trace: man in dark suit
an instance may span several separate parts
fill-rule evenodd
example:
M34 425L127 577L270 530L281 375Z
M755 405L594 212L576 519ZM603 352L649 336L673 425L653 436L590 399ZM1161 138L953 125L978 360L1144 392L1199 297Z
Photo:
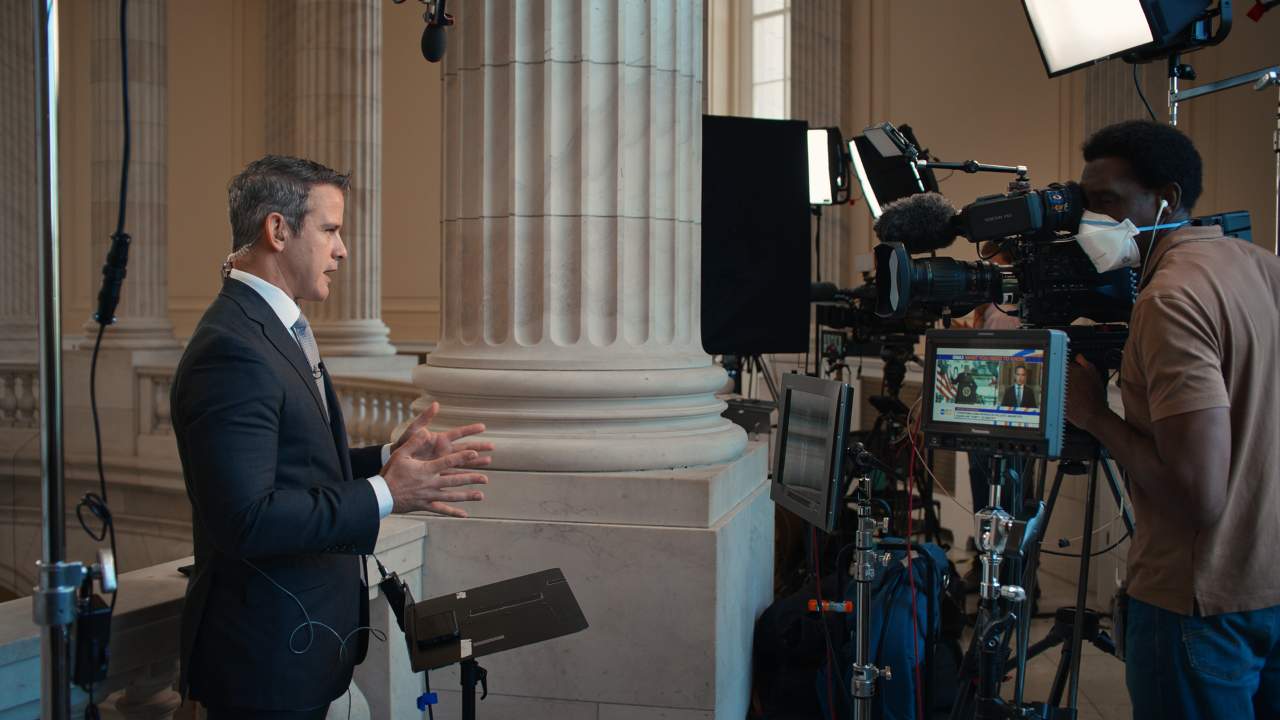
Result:
M482 494L470 486L488 481L473 469L488 464L491 443L463 439L483 431L479 424L435 434L427 426L439 408L433 403L394 444L349 450L340 404L298 301L322 302L328 297L330 276L347 254L340 235L348 178L317 163L290 157L269 156L250 164L228 187L234 250L224 266L224 288L197 325L175 375L171 394L172 418L192 511L195 558L182 619L180 688L209 709L209 718L323 718L330 703L344 693L368 646L368 596L363 578L364 555L373 551L381 518L391 513L424 510L464 518L467 513L447 503L482 500Z
M1011 407L1034 408L1039 407L1034 390L1026 385L1027 371L1025 367L1020 365L1014 369L1014 384L1006 388L1002 398L1001 405Z

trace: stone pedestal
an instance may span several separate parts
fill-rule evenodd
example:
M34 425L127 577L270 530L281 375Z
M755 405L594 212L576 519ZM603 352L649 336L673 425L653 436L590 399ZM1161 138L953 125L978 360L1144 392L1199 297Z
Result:
M480 659L489 674L490 697L478 706L480 715L493 719L636 718L741 719L747 713L753 623L772 599L773 507L765 480L766 445L754 444L733 463L674 471L588 474L494 472L485 502L468 508L474 517L460 520L422 516L429 527L424 597L431 597L553 567L562 568L590 626L574 635ZM431 674L431 687L441 693L440 716L453 717L461 707L457 667Z

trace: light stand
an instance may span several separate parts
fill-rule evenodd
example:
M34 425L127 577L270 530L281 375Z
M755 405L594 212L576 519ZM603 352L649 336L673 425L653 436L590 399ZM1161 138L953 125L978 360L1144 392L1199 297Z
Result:
M1252 85L1254 90L1261 91L1270 86L1280 87L1280 66L1273 66L1184 90L1179 89L1178 82L1180 78L1194 79L1194 74L1189 65L1179 63L1179 55L1175 54L1169 58L1169 91L1168 104L1170 125L1177 126L1179 103L1244 85ZM1273 136L1273 148L1276 158L1276 185L1275 189L1276 203L1275 214L1276 226L1273 230L1272 249L1273 253L1280 253L1280 92L1278 92L1278 101L1276 119L1277 123Z
M975 514L976 536L982 567L982 578L979 589L979 608L976 635L979 648L978 680L976 718L1002 718L1007 715L999 695L1000 683L1004 673L1003 648L1002 638L1013 623L1018 621L1026 595L1024 588L1017 585L1001 585L998 578L1007 544L1014 527L1014 518L1001 507L1003 457L996 456L991 460L996 471L992 475L990 505ZM1004 610L1004 603L1012 604L1018 612Z
M66 562L65 511L65 480L63 458L63 441L59 235L57 231L57 145L55 127L58 79L57 60L58 25L46 0L32 0L36 75L34 84L38 134L34 140L38 157L36 186L41 208L37 221L39 240L39 350L42 484L42 559L37 563L38 583L33 592L33 620L41 629L41 717L45 720L70 720L72 677L100 678L106 674L106 659L103 627L82 627L77 643L78 653L73 667L72 630L80 617L96 614L91 589L96 580L103 592L116 592L114 556L110 550L99 550L97 563Z
M46 720L61 720L70 717L70 630L75 617L75 593L84 570L79 564L63 562L66 554L60 335L59 247L55 224L54 167L51 160L54 141L51 78L56 82L56 69L51 68L50 30L56 33L56 23L51 24L47 0L32 0L36 75L35 86L38 138L34 138L38 156L36 187L42 209L37 221L39 230L40 348L40 396L43 524L42 558L38 565L38 584L33 593L33 618L41 630L41 716Z
M884 524L872 517L870 467L874 461L859 444L852 453L858 488L856 513L857 523L855 534L854 578L855 582L856 644L853 657L851 690L854 720L871 720L877 679L893 679L890 667L877 667L870 662L871 584L875 577L877 567L887 564L890 558L889 553L878 554L876 532L885 528Z

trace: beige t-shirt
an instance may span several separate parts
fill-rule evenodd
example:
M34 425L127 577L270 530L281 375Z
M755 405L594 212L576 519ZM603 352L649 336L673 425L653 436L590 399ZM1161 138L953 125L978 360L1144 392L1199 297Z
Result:
M1161 480L1130 483L1137 530L1129 552L1129 593L1138 599L1173 612L1191 616L1196 606L1203 615L1245 611L1280 605L1280 382L1275 371L1280 358L1280 258L1250 243L1222 235L1219 227L1184 227L1160 239L1144 273L1144 285L1133 312L1121 370L1121 384L1126 420L1149 436L1153 422L1179 414L1216 407L1230 407L1231 459L1225 508L1217 522L1197 532L1186 518L1159 513L1148 495Z

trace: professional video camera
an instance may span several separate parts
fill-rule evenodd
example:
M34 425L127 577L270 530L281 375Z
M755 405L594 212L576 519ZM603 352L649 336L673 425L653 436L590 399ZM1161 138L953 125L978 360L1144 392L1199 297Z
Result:
M905 317L917 307L945 318L962 315L983 303L1018 304L1022 324L1029 327L1066 326L1080 317L1103 323L1127 322L1136 295L1138 276L1130 267L1099 273L1083 249L1074 240L1083 210L1083 195L1075 182L1032 191L1021 178L1007 194L982 197L957 212L948 200L934 192L911 196L887 205L874 230L883 242L875 248L877 297L876 312L886 319ZM960 235L974 242L990 241L1011 259L1007 266L986 260L967 262L944 257L912 259L912 253L931 253L948 246Z

